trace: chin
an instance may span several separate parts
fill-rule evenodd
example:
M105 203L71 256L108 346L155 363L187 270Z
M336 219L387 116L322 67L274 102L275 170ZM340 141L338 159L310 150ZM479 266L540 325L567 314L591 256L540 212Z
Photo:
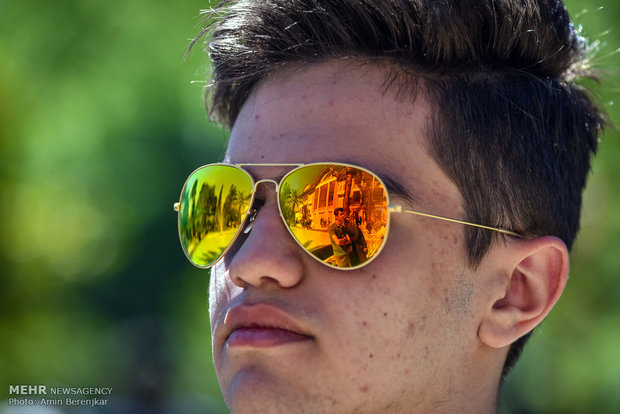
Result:
M232 414L249 414L292 413L299 412L300 407L304 407L304 411L315 412L313 409L308 410L309 406L309 400L303 397L303 394L287 385L285 381L278 381L273 378L266 375L255 372L245 372L237 375L225 394L226 403Z

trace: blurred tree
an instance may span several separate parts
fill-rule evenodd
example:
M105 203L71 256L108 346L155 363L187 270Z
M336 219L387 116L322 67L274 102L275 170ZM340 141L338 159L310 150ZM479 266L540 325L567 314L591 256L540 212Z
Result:
M209 330L206 302L208 273L190 267L179 248L172 203L177 200L184 179L195 166L219 159L224 149L226 134L209 124L202 103L201 83L192 86L191 81L206 79L205 58L197 54L182 62L189 40L199 29L198 11L209 4L192 0L183 6L143 0L124 2L31 1L0 1L0 124L1 186L0 310L0 400L7 398L8 384L47 384L51 386L114 386L111 412L225 412L210 359Z

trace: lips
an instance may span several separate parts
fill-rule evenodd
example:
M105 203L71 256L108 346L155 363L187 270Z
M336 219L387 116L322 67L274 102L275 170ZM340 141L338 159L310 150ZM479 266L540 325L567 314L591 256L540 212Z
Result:
M226 342L228 347L239 347L266 348L313 340L312 336L308 335L291 316L277 307L267 304L258 304L254 305L240 305L233 308L226 315L224 326L228 334Z

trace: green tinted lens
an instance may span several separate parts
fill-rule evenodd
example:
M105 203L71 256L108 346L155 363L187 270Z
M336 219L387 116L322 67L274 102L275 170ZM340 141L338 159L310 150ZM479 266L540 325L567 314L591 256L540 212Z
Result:
M368 171L360 168L337 164L313 164L296 169L284 178L281 184L279 198L280 210L288 228L297 242L315 258L333 267L344 268L356 268L370 260L380 251L385 237L388 220L388 208L387 195L380 179Z
M182 247L186 255L194 265L201 267L208 267L213 265L226 251L238 233L249 209L252 196L253 182L249 175L241 169L227 165L210 165L201 168L192 173L184 186L179 207L179 230Z

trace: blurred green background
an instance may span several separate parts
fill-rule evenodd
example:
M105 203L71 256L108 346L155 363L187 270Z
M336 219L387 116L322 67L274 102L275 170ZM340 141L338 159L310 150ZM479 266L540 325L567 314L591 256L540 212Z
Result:
M183 61L185 49L200 27L199 9L208 7L208 1L83 1L0 0L0 401L7 400L9 384L45 384L49 386L114 386L107 413L225 413L211 362L207 304L208 272L194 269L181 253L172 204L177 200L183 181L195 166L221 159L228 134L209 124L203 105L206 59L199 46ZM573 250L571 277L565 294L548 320L538 329L519 364L502 391L501 413L620 413L620 162L619 132L607 130L586 192L581 234ZM618 82L620 35L620 4L611 0L570 0L567 7L589 37L600 40L595 66L608 70L604 85L593 87L615 123L620 123ZM0 412L11 412L3 401Z

